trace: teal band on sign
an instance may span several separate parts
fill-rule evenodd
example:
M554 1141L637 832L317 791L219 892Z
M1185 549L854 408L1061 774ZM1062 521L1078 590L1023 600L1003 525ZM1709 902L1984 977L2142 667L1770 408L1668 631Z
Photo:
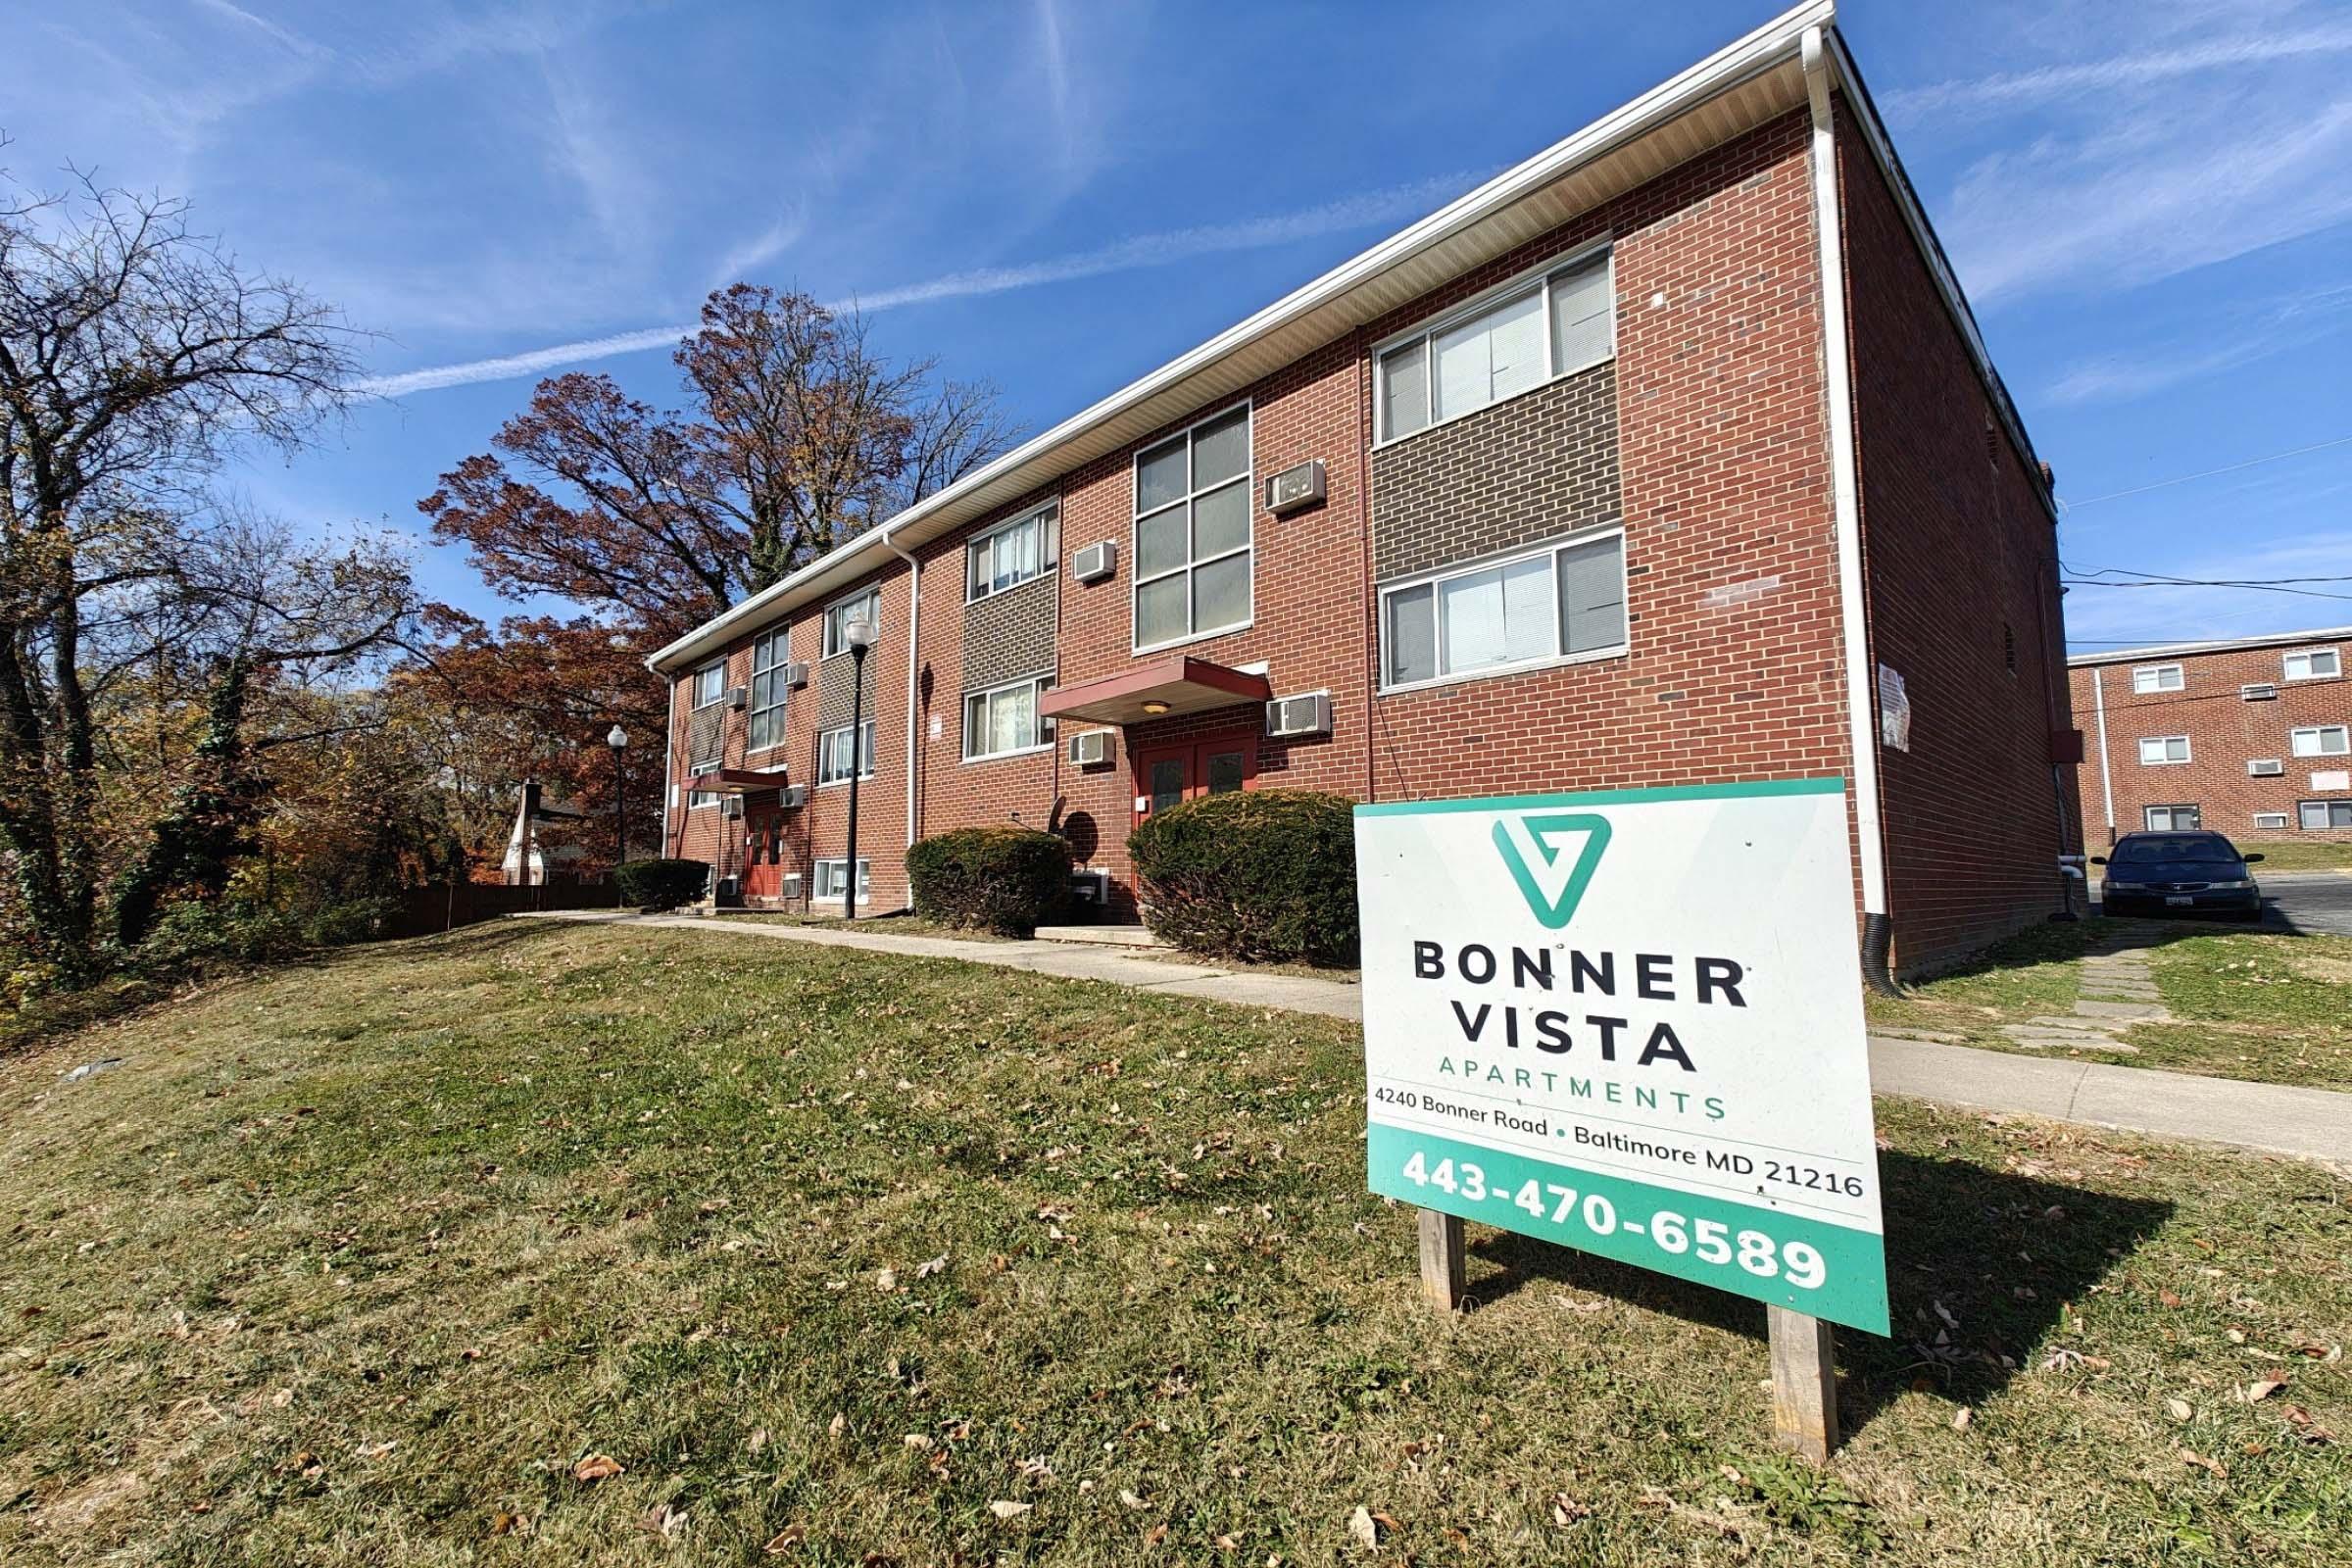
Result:
M1671 1189L1376 1122L1367 1132L1368 1183L1374 1193L1746 1297L1884 1336L1889 1328L1882 1236L1792 1212ZM1418 1156L1420 1179L1407 1174ZM1803 1284L1818 1271L1819 1284Z
M1844 792L1846 781L1842 775L1763 781L1611 790L1530 796L1371 803L1354 806L1355 816L1380 816L1475 811L1506 811L1556 807L1579 807L1788 796L1838 794Z

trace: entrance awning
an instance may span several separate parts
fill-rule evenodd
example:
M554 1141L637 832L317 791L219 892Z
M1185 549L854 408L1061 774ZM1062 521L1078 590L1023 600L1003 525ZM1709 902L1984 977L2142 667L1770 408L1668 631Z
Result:
M733 767L722 768L692 776L688 782L688 788L696 792L715 794L748 794L783 788L788 782L786 769L760 770Z
M1040 706L1044 715L1121 725L1270 699L1271 689L1266 677L1194 658L1175 655L1139 663L1124 673L1050 690Z

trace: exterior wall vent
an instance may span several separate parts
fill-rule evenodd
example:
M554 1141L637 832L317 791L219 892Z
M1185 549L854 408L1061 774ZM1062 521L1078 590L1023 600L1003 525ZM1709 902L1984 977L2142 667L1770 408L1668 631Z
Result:
M2249 702L2275 700L2278 696L2277 684L2269 682L2245 683L2240 688L2241 699Z
M2249 776L2260 777L2275 777L2283 775L2283 760L2277 759L2268 760L2249 760L2246 765Z
M1325 691L1277 699L1266 704L1266 735L1276 738L1328 734L1332 725L1330 696Z

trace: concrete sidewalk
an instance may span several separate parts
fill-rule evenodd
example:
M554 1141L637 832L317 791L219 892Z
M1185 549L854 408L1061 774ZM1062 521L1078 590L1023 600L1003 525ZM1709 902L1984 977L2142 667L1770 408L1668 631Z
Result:
M1870 1043L1873 1091L1958 1106L2020 1113L2174 1139L2204 1141L2352 1166L2352 1095L2044 1057L1875 1036ZM850 929L695 916L556 911L509 917L662 927L957 960L1261 1008L1305 1012L1361 1021L1361 990L1353 981L1255 972L1114 951L893 934L864 925Z

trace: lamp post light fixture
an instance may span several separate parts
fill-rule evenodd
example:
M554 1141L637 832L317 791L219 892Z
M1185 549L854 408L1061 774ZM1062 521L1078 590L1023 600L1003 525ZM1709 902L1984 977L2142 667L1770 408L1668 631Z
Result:
M615 906L618 907L623 897L616 868L627 859L625 805L623 797L624 754L629 740L623 728L615 722L605 738L613 760L614 774L613 778L616 842L614 867Z
M862 738L862 666L876 633L874 622L860 617L847 620L842 633L853 661L853 721L850 728L851 742L844 903L844 920L856 920L858 884L858 836L859 777L863 768Z

